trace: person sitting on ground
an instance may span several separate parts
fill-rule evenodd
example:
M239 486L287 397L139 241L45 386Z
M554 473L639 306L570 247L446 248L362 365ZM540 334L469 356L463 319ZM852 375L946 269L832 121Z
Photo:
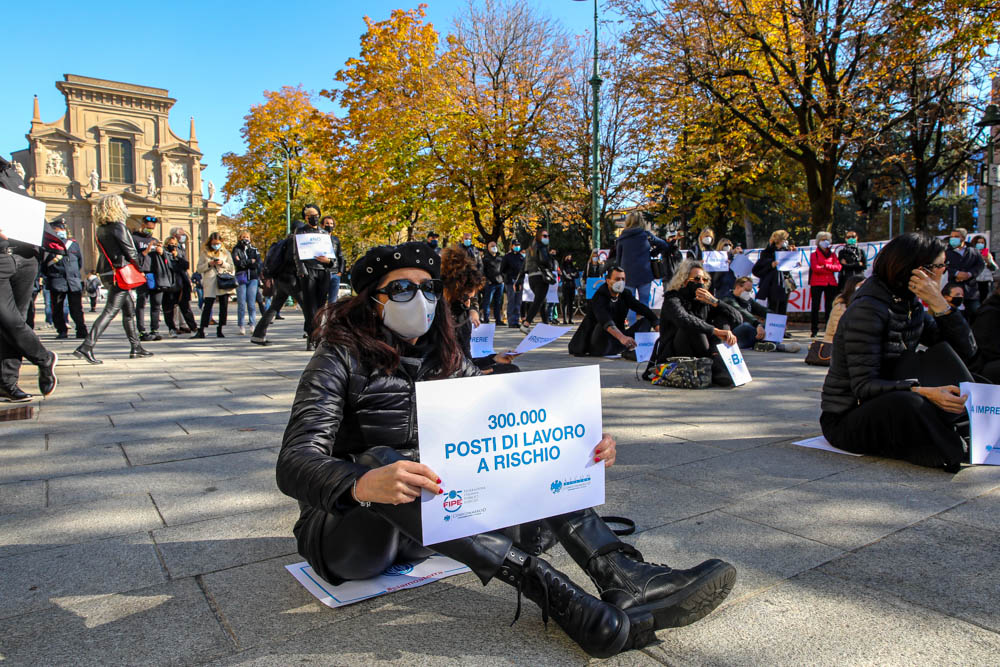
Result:
M843 290L834 300L830 316L826 324L826 328L824 333L823 342L832 343L840 322L842 316L849 305L856 291L865 281L865 277L861 274L855 274L844 280Z
M665 293L661 313L662 321L659 357L679 356L717 359L716 342L720 341L728 345L734 345L738 341L732 330L742 322L742 318L735 309L713 296L709 289L711 281L701 262L686 259L679 267Z
M748 275L735 280L732 293L720 297L721 301L730 306L740 314L742 322L733 329L741 349L753 349L760 352L776 351L794 353L801 349L798 343L791 342L777 344L764 340L766 319L768 312L767 308L754 299L754 293L752 280Z
M938 287L946 268L944 243L928 234L911 232L900 235L888 243L875 259L872 276L856 291L850 305L841 318L834 340L831 364L822 389L820 428L831 445L849 452L902 459L915 464L956 472L967 458L962 438L952 425L955 418L965 412L965 398L954 384L922 387L918 380L893 378L892 368L905 356L912 355L920 343L929 346L944 341L967 363L976 353L976 343L965 317L947 303ZM928 305L932 318L925 321L922 301Z
M482 533L434 544L431 549L422 546L420 493L440 494L449 487L432 469L416 461L419 445L415 417L415 382L479 375L478 371L462 354L442 296L438 256L423 242L375 247L355 263L351 280L357 295L326 306L317 331L318 348L301 375L275 468L280 491L300 502L300 516L294 527L299 552L319 576L333 584L375 577L400 560L428 557L436 552L467 565L484 585L497 578L533 601L590 655L605 658L655 641L652 630L689 624L707 615L726 598L736 578L735 568L715 558L686 571L646 563L636 549L620 541L593 509L578 510L514 528ZM573 559L588 572L602 598L589 594L519 538L544 528L551 531ZM616 442L606 434L593 451L594 460L608 466L615 462Z
M441 271L444 298L450 309L454 325L456 338L461 346L465 357L473 362L483 374L497 374L517 372L521 369L512 363L514 355L505 353L489 355L485 357L473 358L471 352L471 339L473 324L470 314L477 292L486 282L485 276L477 269L474 259L463 248L453 245L444 249L441 254Z
M970 364L970 370L984 377L994 384L1000 384L1000 283L985 300L977 313L976 319L972 327L978 346L978 353Z
M569 353L578 356L607 357L621 355L627 359L635 361L636 333L659 330L659 319L649 307L639 301L626 286L626 272L620 267L612 265L608 270L605 281L595 292L591 299L584 319L569 343ZM632 326L626 327L626 321L630 311L640 317Z

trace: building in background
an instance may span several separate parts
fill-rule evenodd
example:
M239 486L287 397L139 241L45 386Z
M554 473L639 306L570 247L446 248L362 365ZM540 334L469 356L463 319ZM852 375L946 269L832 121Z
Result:
M28 194L46 203L46 219L65 218L71 234L81 243L88 271L96 265L95 225L91 216L91 206L99 197L111 193L121 194L130 212L128 227L136 230L142 217L150 214L161 220L153 235L163 240L176 225L187 230L190 261L195 266L202 243L215 228L220 205L212 201L211 186L208 199L204 198L201 172L204 168L195 132L194 118L190 122L189 138L185 140L174 133L169 126L169 111L175 102L164 89L67 74L55 84L66 99L66 113L58 120L47 124L41 119L37 96L35 98L27 149L12 153L12 160L23 168Z

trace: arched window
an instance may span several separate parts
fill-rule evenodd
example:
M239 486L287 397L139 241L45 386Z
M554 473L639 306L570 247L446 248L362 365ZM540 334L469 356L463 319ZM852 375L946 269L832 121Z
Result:
M134 182L133 171L133 155L132 144L129 140L120 138L110 138L108 147L109 161L109 182L114 183L130 183Z

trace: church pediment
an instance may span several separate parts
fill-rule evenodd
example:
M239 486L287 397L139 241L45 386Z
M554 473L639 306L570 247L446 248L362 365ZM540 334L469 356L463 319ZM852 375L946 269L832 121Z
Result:
M86 139L79 137L60 128L50 127L39 130L29 135L31 139L42 140L61 140L76 144L86 144Z
M105 122L98 126L98 129L110 132L121 132L135 134L143 134L142 128L135 124L122 119L113 119Z
M156 148L153 152L163 155L171 155L184 154L199 158L203 155L201 152L197 151L182 143L175 143L165 146Z
M118 193L127 204L130 203L136 204L157 206L159 203L158 201L144 196L128 190L125 190Z

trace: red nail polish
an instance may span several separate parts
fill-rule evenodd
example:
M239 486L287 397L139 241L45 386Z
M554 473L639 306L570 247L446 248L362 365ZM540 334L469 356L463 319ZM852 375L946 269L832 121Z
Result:
M600 462L601 460L599 456L595 456L594 462Z
M439 477L436 481L437 484L440 484L441 483L441 479Z
M440 489L439 487L438 495L443 494L443 489Z

